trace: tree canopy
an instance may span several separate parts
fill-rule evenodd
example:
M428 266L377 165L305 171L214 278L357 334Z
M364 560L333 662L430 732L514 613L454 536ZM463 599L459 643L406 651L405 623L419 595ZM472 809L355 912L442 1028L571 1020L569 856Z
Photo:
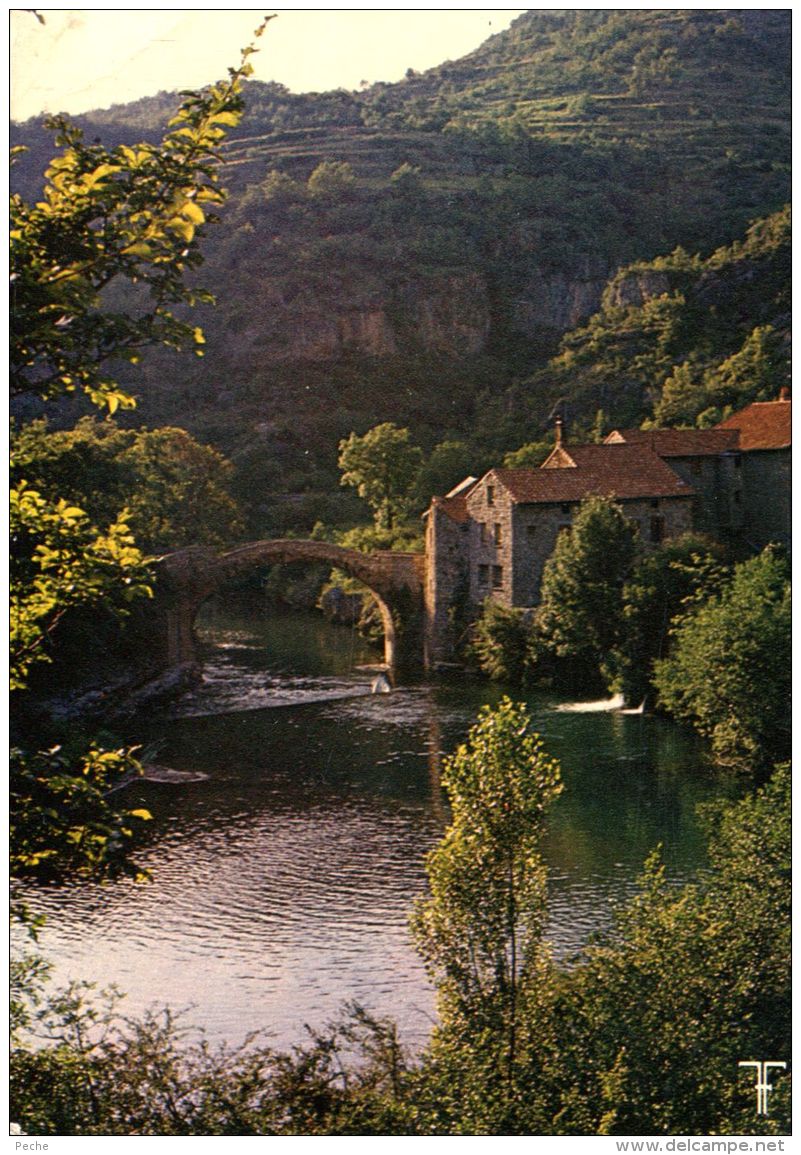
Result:
M354 487L358 493L372 508L377 526L382 529L391 529L410 512L413 489L422 461L422 451L410 443L409 431L388 422L374 427L362 436L353 433L339 444L339 466L342 471L341 484Z
M660 704L676 716L691 721L700 733L710 740L713 755L719 762L750 771L763 770L790 755L791 634L791 592L787 559L778 550L768 546L761 554L737 565L730 581L717 593L690 609L674 626L671 653L655 665L655 681Z

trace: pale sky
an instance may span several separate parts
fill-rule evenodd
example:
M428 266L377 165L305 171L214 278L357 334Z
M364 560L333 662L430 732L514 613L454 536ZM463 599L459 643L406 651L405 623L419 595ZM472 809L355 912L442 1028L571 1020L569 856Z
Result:
M75 113L127 102L159 92L198 87L224 77L228 67L239 64L240 49L249 43L264 13L278 12L261 38L259 55L251 58L256 80L281 82L294 92L323 91L335 88L358 89L362 81L399 81L409 67L421 71L470 52L491 35L505 29L522 10L444 9L340 10L270 9L237 10L175 9L125 9L37 10L45 20L43 25L30 10L10 10L11 117L19 121L46 111Z

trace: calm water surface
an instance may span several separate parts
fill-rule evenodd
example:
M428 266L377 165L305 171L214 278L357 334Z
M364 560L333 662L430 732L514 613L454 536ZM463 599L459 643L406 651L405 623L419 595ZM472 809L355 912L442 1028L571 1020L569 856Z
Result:
M152 1006L192 1007L185 1020L204 1027L211 1039L238 1042L253 1028L264 1028L277 1046L300 1041L305 1023L322 1027L349 998L397 1019L407 1042L421 1045L431 1030L434 997L407 931L409 908L425 890L424 855L440 837L449 817L438 779L439 757L462 739L482 703L500 698L499 688L464 681L403 687L390 694L371 694L372 672L359 667L379 659L350 629L330 626L317 614L261 615L231 604L209 608L205 614L206 670L203 685L168 711L137 719L128 737L142 743L150 762L196 776L196 781L140 783L128 791L128 804L147 806L155 815L141 859L153 872L152 883L49 887L27 892L35 907L49 914L41 951L54 962L57 981L73 977L120 986L132 1015ZM565 790L552 808L544 853L550 872L550 938L557 956L567 960L594 931L608 924L612 904L631 893L645 856L660 841L671 879L686 880L704 864L695 804L721 791L686 734L656 718L572 709L532 696L527 701L549 752L561 760Z

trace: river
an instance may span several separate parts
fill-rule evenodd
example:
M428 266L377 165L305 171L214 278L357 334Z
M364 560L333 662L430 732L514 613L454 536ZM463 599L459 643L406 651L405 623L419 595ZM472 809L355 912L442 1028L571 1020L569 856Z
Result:
M440 837L449 817L438 779L440 756L464 737L481 704L499 700L502 688L465 678L400 687L387 695L370 693L378 654L349 629L329 625L317 614L258 612L232 600L207 607L201 624L206 663L203 684L171 708L135 719L126 738L141 743L147 760L181 781L142 782L128 789L128 805L145 806L155 815L139 860L152 872L152 882L27 888L26 897L48 917L39 944L59 983L72 977L117 986L127 994L123 1008L129 1015L166 1004L187 1010L185 1022L203 1027L211 1040L237 1043L256 1027L280 1047L302 1041L305 1024L321 1028L349 998L396 1020L407 1044L424 1044L434 1018L434 996L407 930L409 910L425 889L424 855ZM705 862L695 806L727 787L705 767L691 736L659 718L572 706L528 693L525 697L549 753L561 760L565 790L552 807L543 852L549 868L549 939L558 958L567 961L594 932L609 923L613 903L631 895L645 856L660 842L671 880L691 879Z

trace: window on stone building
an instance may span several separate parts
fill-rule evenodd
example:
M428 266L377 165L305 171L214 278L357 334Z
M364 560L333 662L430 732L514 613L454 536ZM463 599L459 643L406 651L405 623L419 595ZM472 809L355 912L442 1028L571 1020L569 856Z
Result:
M494 523L494 543L496 547L502 546L502 527L500 523Z
M503 570L501 566L492 566L492 584L494 589L500 589L503 585Z
M529 540L535 539L537 526L535 525L527 525L527 536Z
M495 492L495 487L488 485L486 489L486 497L487 503L490 507L494 504Z
M478 583L480 587L487 587L489 584L489 566L484 564L478 565Z
M664 517L660 516L652 516L650 519L650 541L655 544L661 543L664 538Z
M656 509L660 508L659 507L659 499L652 499L650 503L651 508Z
M571 507L569 503L565 503L561 505L561 510L562 514L569 514L571 511Z
M739 454L734 457L734 468L738 469L741 468L742 463L742 459Z

